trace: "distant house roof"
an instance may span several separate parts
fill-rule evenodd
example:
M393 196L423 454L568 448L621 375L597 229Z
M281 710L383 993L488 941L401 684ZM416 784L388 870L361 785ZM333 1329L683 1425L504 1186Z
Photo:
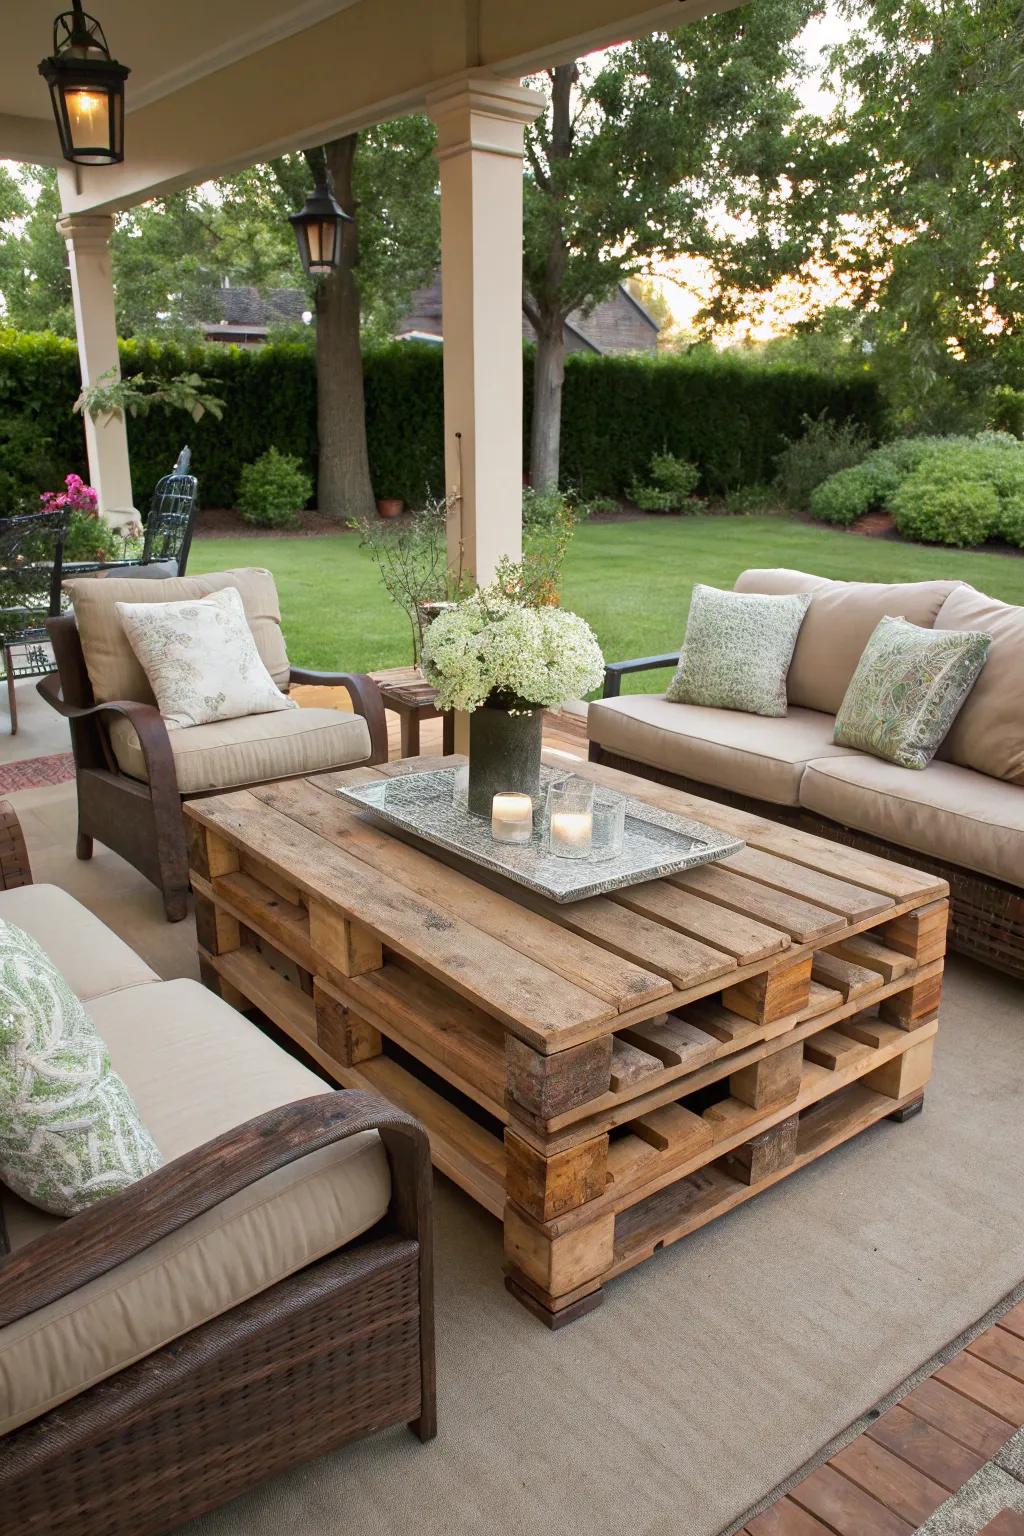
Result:
M211 291L211 317L200 325L205 340L256 346L265 341L270 325L300 321L310 304L309 296L300 288L274 289L263 292L252 286L226 286ZM659 331L658 322L624 285L619 285L613 294L587 314L576 310L566 322L566 343L569 350L599 353L650 352L656 350ZM440 277L412 294L407 314L400 320L395 333L397 338L438 343L443 340L443 319ZM522 323L524 340L535 340L535 331L524 313Z
M566 340L569 350L582 350L600 353L650 351L656 350L660 325L624 285L620 285L609 298L596 305L590 313L574 312L566 323ZM399 339L443 340L443 313L440 279L413 293L408 312L395 329ZM534 329L524 313L522 324L524 339L535 340Z

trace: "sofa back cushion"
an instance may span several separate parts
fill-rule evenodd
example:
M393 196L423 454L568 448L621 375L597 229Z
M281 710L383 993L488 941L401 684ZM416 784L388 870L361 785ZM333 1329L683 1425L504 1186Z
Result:
M154 693L123 629L116 603L161 603L200 598L229 587L237 587L260 657L278 688L288 688L290 670L282 630L277 590L271 572L257 567L196 576L180 577L165 580L127 579L100 581L84 578L68 581L89 677L97 704L122 699L155 704Z
M737 591L772 593L811 592L811 600L799 634L787 680L788 704L836 715L869 638L882 617L901 617L921 627L931 628L944 602L960 583L945 581L898 584L835 581L794 570L780 568L745 570L734 584Z
M992 638L986 665L950 729L939 755L957 764L1018 785L1024 783L1024 608L1003 603L963 584L950 593L936 618L935 629L980 630Z

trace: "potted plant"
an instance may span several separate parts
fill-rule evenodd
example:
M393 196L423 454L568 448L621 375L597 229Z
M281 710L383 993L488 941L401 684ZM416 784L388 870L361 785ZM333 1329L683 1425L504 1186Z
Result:
M377 497L376 504L378 515L384 519L390 519L400 516L405 507L404 499L399 497Z
M481 590L436 616L426 633L423 652L423 674L436 687L438 707L470 712L469 788L468 802L471 813L489 816L493 795L505 791L539 795L543 711L584 695L600 685L604 674L604 658L591 628L582 617L555 607L533 607L504 595L503 587L497 585Z

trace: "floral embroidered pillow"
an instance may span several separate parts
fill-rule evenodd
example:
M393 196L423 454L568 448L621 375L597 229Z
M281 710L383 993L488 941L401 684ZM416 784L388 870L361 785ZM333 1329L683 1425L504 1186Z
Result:
M786 679L801 625L812 596L809 592L778 596L732 592L697 584L693 590L686 632L677 670L667 691L667 701L729 709L766 716L784 716L787 711Z
M297 704L280 691L260 657L237 588L229 586L206 597L163 603L116 603L116 607L128 639L148 679L169 731L215 721L297 708Z
M846 691L835 722L834 742L855 748L910 769L925 769L941 744L982 669L992 637L982 631L928 630L897 617L883 617L872 633Z
M0 1179L13 1193L53 1214L68 1216L122 1190L159 1167L162 1159L122 1079L113 1071L106 1047L78 998L35 940L14 925L0 919Z

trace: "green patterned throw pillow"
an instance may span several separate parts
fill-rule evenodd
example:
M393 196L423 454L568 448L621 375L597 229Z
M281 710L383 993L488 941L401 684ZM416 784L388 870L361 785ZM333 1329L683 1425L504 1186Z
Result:
M726 708L766 716L785 716L787 709L786 680L799 630L811 598L810 592L779 596L724 591L700 584L694 586L683 647L676 672L665 696L671 702Z
M17 927L0 919L0 1181L31 1204L58 1215L71 1215L121 1190L160 1166L160 1152L142 1123L125 1083L112 1069L107 1049L76 995L34 939Z
M883 617L872 633L849 684L836 719L834 741L911 769L925 769L941 744L985 663L991 639L988 633L924 629L897 617Z

